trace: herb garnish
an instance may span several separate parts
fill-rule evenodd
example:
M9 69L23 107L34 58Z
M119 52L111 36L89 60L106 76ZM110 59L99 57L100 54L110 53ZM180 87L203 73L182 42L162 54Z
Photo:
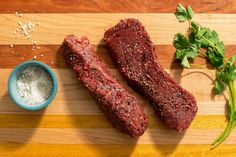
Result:
M236 107L235 109L236 101L236 89L234 83L235 78L236 80L236 68L235 64L236 57L232 56L226 59L225 52L225 48L223 42L219 38L217 32L208 28L204 27L197 23L192 20L194 13L189 5L186 9L180 3L176 10L175 15L179 22L183 22L188 21L189 25L190 32L187 37L180 33L178 33L174 36L174 40L173 44L176 49L175 58L181 61L181 65L185 68L188 68L192 66L198 66L204 68L204 67L200 65L192 64L188 61L195 59L197 57L203 57L207 59L216 70L216 77L214 81L214 85L213 89L216 96L217 95L222 94L224 90L227 90L228 96L227 104L228 110L228 120L227 125L223 132L212 144L211 149L215 148L223 142L229 135L235 126L236 124Z

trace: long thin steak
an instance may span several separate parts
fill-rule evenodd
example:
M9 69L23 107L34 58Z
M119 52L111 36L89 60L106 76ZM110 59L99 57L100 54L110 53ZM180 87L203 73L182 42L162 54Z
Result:
M148 121L143 109L139 103L136 97L133 96L113 78L107 67L99 58L95 53L93 47L89 43L89 41L85 36L80 39L73 35L68 35L64 40L63 47L63 55L67 63L73 70L77 74L78 78L82 83L88 90L97 103L99 107L104 113L113 125L113 126L127 134L131 136L139 136L143 134L147 127Z
M138 20L134 19L126 19L121 21L115 26L107 30L104 35L104 41L108 46L111 51L112 56L114 61L122 74L128 82L130 86L137 90L147 97L147 98L152 104L155 110L159 116L162 121L168 126L178 131L182 131L189 127L191 122L195 116L197 111L197 107L195 99L189 92L184 89L170 77L170 75L166 73L161 65L160 65L154 52L154 48L149 36L144 27Z

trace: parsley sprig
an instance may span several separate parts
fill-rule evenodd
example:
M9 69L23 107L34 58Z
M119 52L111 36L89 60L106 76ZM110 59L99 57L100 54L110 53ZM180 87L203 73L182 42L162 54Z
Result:
M204 27L197 23L192 20L194 13L189 5L185 9L180 3L176 10L175 15L179 22L183 22L188 21L189 23L190 32L188 36L184 36L182 33L178 33L174 36L174 40L173 44L176 49L175 58L181 61L181 64L185 69L197 64L191 64L190 62L194 60L197 57L203 57L207 59L210 63L216 70L216 76L214 82L214 86L213 88L215 95L223 94L224 90L227 90L228 96L227 104L228 110L228 120L227 125L223 132L212 144L211 150L215 148L223 142L229 135L235 126L236 124L236 107L235 109L236 101L236 89L234 83L235 78L236 80L236 68L235 64L236 57L232 56L226 59L225 52L225 47L223 42L219 38L217 32L208 28ZM200 65L196 66L205 68Z

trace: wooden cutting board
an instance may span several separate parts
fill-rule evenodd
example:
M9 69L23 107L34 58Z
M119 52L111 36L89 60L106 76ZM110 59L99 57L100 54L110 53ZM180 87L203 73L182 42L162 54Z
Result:
M172 45L173 35L178 32L186 33L187 24L178 23L173 14L179 2L174 0L164 1L154 0L136 1L120 0L112 1L104 0L72 1L40 0L29 1L19 0L9 0L0 2L0 121L0 156L31 156L61 156L71 157L76 156L87 157L113 157L130 156L135 157L182 156L236 156L236 130L232 132L229 138L216 150L210 151L210 145L213 141L222 131L226 125L225 110L225 100L224 96L214 97L211 93L212 83L208 76L204 75L202 69L192 69L182 70L178 63L173 60L175 50ZM104 30L116 24L121 18L135 17L143 23L149 33L154 43L159 61L163 66L174 78L179 83L196 97L199 109L196 117L187 131L183 133L177 133L165 127L158 119L149 103L134 91L129 88L132 93L137 95L149 117L149 126L144 135L139 138L131 138L114 129L106 119L90 96L77 80L75 76L65 64L61 56L57 52L65 35L73 33L79 36L86 35L97 50L97 54L103 59L119 82L128 87L113 64L107 50L102 41ZM16 65L24 61L32 59L36 55L37 59L46 63L52 67L58 78L59 86L56 97L50 106L41 111L31 112L23 110L14 105L8 96L7 81L10 73ZM178 1L185 5L189 4L196 13L194 20L205 26L216 30L226 45L228 55L236 54L236 2L232 0L224 1L203 0L197 1L192 0L188 1ZM26 20L40 23L32 34L33 39L39 42L40 49L32 50L32 44L24 36L19 34L14 38L12 33L19 27L17 22ZM207 66L205 60L199 59L195 62ZM15 12L23 13L22 17L15 16Z

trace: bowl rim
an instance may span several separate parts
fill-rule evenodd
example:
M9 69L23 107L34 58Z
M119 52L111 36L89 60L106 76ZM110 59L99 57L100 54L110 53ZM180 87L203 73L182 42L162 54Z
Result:
M29 110L39 110L44 108L48 106L52 101L55 97L57 92L58 85L58 81L56 76L52 69L46 64L42 62L34 60L30 60L21 63L17 65L11 73L8 80L8 92L11 98L16 105L24 109ZM38 66L42 68L48 72L52 79L53 83L53 88L51 94L45 102L35 106L26 105L21 103L16 100L15 95L14 95L12 90L11 87L12 80L19 70L23 67L30 66L28 65L33 65Z

